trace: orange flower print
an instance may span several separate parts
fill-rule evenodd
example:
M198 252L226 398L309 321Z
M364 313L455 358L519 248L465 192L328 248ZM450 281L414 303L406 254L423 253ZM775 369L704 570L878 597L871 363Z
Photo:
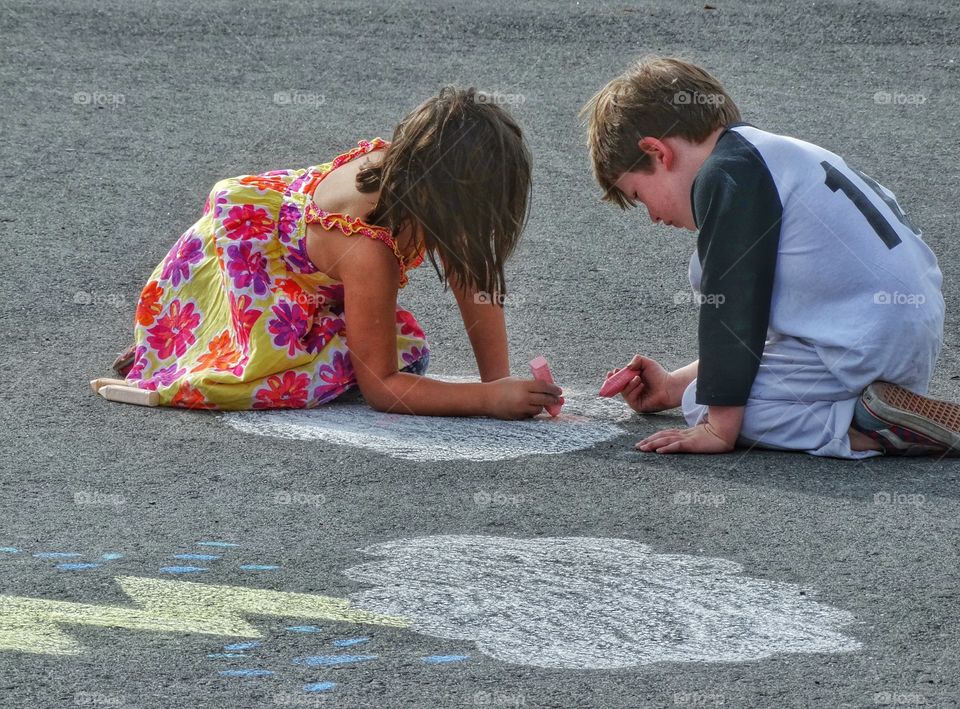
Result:
M283 192L287 189L287 184L282 178L276 177L268 177L260 175L251 175L240 178L239 181L242 184L254 186L263 191L270 191L270 190Z
M329 170L324 170L310 174L302 190L304 194L312 195L318 184L325 176L325 175Z
M289 300L302 306L306 304L308 299L306 292L294 280L290 279L280 278L275 281L276 285L286 295Z
M162 311L162 306L160 299L164 292L164 288L160 287L158 281L151 281L146 285L141 294L136 310L136 319L137 323L143 326L149 326L154 323L155 319Z
M263 311L251 308L252 298L246 294L242 294L238 297L231 291L229 295L232 320L238 343L243 350L247 350L251 331Z
M211 368L218 371L223 371L232 369L236 366L241 354L236 348L231 338L229 330L224 330L209 343L209 352L200 356L197 365L190 372L196 372Z
M194 409L211 409L215 406L207 401L201 391L195 389L189 382L184 381L179 388L171 401L171 406Z
M310 382L310 377L306 374L289 370L280 375L274 375L267 378L265 386L256 391L253 409L285 408L306 408L308 393L307 388Z

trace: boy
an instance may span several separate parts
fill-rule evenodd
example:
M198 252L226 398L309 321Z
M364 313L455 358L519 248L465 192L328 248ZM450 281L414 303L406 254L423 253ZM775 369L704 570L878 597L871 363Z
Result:
M651 359L638 355L627 366L638 372L622 395L638 413L681 407L689 429L660 431L635 446L644 452L730 452L737 444L847 458L863 458L882 454L943 455L960 451L960 406L924 398L942 340L944 303L940 290L942 277L935 257L889 191L830 152L813 144L763 131L741 121L739 110L718 81L699 67L677 59L655 58L641 61L596 94L583 109L594 171L606 199L625 209L643 202L654 222L699 231L697 250L690 261L689 276L699 304L699 360L670 373Z

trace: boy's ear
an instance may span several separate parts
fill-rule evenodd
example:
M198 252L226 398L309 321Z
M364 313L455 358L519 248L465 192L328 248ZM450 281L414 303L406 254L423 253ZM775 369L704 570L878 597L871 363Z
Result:
M672 166L676 155L670 145L654 137L646 136L638 140L638 146L641 151L647 154L654 163L659 163L669 170Z

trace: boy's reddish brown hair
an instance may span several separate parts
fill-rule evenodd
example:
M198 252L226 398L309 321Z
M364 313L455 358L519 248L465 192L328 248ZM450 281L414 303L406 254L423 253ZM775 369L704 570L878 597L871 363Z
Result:
M608 83L587 102L580 115L587 125L587 139L595 177L603 190L603 200L617 203L623 210L636 204L615 186L615 182L626 172L652 172L651 158L638 147L639 140L647 136L658 138L680 137L696 143L703 142L715 129L741 120L739 109L718 81L704 69L680 59L668 57L648 57L638 61L621 75Z

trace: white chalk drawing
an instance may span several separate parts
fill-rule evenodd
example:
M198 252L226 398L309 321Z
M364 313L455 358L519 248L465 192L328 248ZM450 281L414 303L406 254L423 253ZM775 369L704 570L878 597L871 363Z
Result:
M376 544L361 551L383 558L347 569L346 577L375 586L349 595L353 608L408 618L410 629L431 637L473 641L480 652L504 662L546 668L623 668L659 662L731 662L756 661L779 653L833 653L857 650L861 645L840 631L854 620L852 614L815 601L798 586L743 576L741 565L723 559L655 553L645 544L623 539L573 538L521 539L479 536L434 536Z
M379 413L355 398L307 410L252 411L224 413L221 418L230 426L242 432L283 438L321 440L336 444L361 447L397 458L420 461L459 460L488 461L510 459L533 454L550 455L585 449L623 434L624 430L615 423L629 418L632 412L622 400L599 399L594 391L588 394L564 390L566 403L559 418L551 419L544 415L527 421L501 421L496 419L435 417ZM437 377L449 381L472 381L463 378Z

